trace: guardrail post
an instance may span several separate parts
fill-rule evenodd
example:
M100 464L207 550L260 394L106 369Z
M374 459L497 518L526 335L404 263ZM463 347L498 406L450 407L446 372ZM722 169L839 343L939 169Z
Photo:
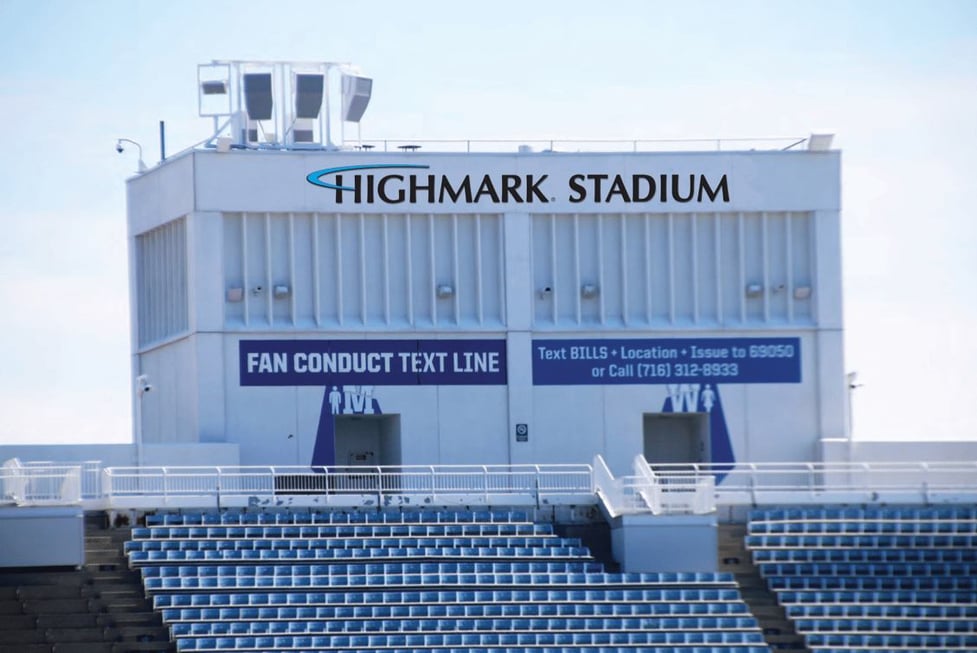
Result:
M221 509L222 497L221 495L222 491L222 468L217 466L216 471L216 508L219 513Z
M923 500L926 505L930 504L929 486L928 471L928 466L925 462L921 463L923 471L923 478L921 486Z
M377 506L378 510L382 508L383 504L384 491L383 484L384 480L382 468L379 466L376 467L377 481Z
M538 465L535 465L534 486L535 500L537 511L539 511L541 507L540 488L540 469Z
M101 468L101 496L105 501L107 508L112 508L113 489L112 484L112 478L109 472L108 468Z

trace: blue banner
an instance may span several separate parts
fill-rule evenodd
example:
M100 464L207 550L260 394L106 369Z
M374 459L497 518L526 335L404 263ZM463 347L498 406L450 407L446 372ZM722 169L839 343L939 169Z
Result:
M506 346L504 339L490 340L241 340L239 344L240 385L245 386L403 385L503 385L507 383Z
M533 385L582 385L704 383L797 383L801 382L800 338L670 338L666 339L550 339L533 341Z

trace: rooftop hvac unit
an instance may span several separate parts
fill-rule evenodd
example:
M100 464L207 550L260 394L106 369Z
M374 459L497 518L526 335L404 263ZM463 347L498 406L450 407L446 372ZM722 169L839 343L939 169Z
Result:
M349 75L342 75L343 120L350 122L359 122L367 107L370 100L372 89L372 78Z

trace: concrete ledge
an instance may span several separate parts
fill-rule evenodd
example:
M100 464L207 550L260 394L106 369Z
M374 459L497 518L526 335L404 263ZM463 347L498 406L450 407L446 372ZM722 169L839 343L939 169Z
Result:
M649 514L621 515L610 520L612 553L624 572L717 572L718 529L716 513L706 515L653 515Z

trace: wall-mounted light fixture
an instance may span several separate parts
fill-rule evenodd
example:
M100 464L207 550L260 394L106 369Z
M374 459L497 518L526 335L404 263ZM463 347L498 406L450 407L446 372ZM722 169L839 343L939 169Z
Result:
M599 288L596 284L590 283L586 283L581 285L580 291L582 298L592 298L596 297L599 293Z
M544 299L548 296L552 294L553 290L551 286L545 286L536 291L540 299Z
M794 288L793 295L794 299L801 300L807 299L811 296L812 290L811 286L804 285L806 286L798 286Z
M807 149L810 151L825 151L830 150L834 136L834 133L812 133L808 139Z
M746 286L745 291L745 295L748 297L758 297L762 295L764 290L763 285L758 283L751 283Z
M227 80L219 79L221 80L204 80L200 82L200 90L203 95L226 95L228 91L228 84Z
M439 284L436 288L436 293L438 298L444 299L452 297L455 293L454 287L450 284Z
M275 299L282 299L286 298L290 295L291 291L290 287L284 284L280 284L273 287L273 295Z
M227 289L226 294L226 300L229 302L239 302L243 301L244 297L244 292L243 288L239 287L233 287Z

